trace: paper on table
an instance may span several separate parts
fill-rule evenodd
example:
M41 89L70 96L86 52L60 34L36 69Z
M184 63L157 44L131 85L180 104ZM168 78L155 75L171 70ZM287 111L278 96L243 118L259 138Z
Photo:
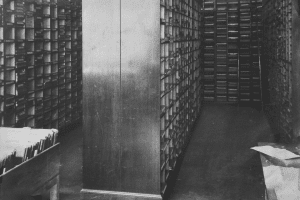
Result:
M252 149L259 152L263 153L272 157L274 157L280 159L285 159L300 158L300 156L293 153L285 149L274 148L274 147L268 145L266 146L262 146L254 147L250 148Z
M270 199L283 200L300 200L300 177L299 168L287 167L285 167L274 165L273 166L270 162L266 162L266 160L265 156L261 155L261 161L262 161L264 177L266 188L268 192Z
M11 154L15 151L16 151L16 156L19 157L23 157L25 148L29 147L40 141L41 139L45 139L49 134L52 134L58 130L54 129L33 129L28 127L24 128L14 128L0 127L0 161L2 160L7 156Z

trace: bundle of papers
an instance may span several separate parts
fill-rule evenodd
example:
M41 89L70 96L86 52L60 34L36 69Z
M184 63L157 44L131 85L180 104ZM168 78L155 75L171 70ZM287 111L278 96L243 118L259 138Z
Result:
M298 168L300 160L300 156L286 149L282 146L272 144L274 146L268 145L261 146L250 148L261 153L261 158L266 188L268 196L268 199L285 200L300 200L300 169ZM273 163L273 157L281 161L277 163Z
M12 128L0 127L0 176L4 172L25 161L35 156L50 147L57 143L57 138L58 130L54 129L34 129L26 127L27 128Z
M263 153L267 155L278 159L283 159L281 160L287 159L300 158L300 156L292 152L285 149L276 148L268 145L264 146L260 146L250 148L261 153Z

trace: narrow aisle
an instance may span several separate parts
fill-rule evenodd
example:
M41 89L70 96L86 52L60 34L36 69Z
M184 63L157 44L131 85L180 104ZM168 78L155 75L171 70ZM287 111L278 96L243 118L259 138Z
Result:
M263 113L248 107L237 107L229 105L205 105L202 111L202 113L186 151L185 157L180 170L174 190L171 195L170 200L264 200L264 189L263 174L259 156L257 153L248 148L256 145L260 141L273 141L271 129L266 118Z

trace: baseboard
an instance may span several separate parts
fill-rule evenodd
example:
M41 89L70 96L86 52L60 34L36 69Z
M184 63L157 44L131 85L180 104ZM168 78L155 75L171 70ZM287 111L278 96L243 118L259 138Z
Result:
M114 191L94 190L86 189L82 189L81 192L81 200L162 200L162 196L160 195L149 194L137 193L122 192Z

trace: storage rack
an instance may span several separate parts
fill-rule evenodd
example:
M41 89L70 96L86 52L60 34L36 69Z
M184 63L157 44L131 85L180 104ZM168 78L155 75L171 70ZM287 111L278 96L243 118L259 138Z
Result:
M14 122L15 114L12 112L15 108L15 70L14 72L15 64L15 27L13 26L15 21L14 6L14 1L4 1L3 8L4 6L3 13L3 29L8 31L3 31L4 47L4 62L3 69L1 77L3 81L4 109L4 114L5 116L4 121L4 125Z
M1 30L0 51L3 50L3 54L1 54L0 78L1 82L1 113L0 118L1 126L14 127L22 127L26 126L38 128L63 128L80 119L81 115L81 92L82 88L81 71L82 64L81 63L82 52L81 41L81 1L59 0L3 0L3 5L1 5Z
M262 74L261 67L261 52L262 46L261 42L263 26L262 25L262 0L251 0L251 53L250 57L251 63L250 61L252 72L251 70L252 86L251 90L252 96L252 102L255 103L255 102L260 103L262 102L262 87L261 72Z
M249 102L251 97L251 78L252 80L251 73L250 52L251 46L250 48L251 32L251 19L250 0L244 0L240 1L240 6L239 11L240 15L239 28L240 32L239 39L239 70L240 68L239 75L239 100L242 102Z
M261 0L225 0L221 1L205 0L203 9L204 17L204 53L202 54L204 59L204 101L235 103L249 102L261 102L260 63L259 45L260 37L258 33L261 28L259 9L259 2L261 5ZM252 40L252 34L254 38Z
M263 9L263 20L264 28L263 49L264 66L265 68L264 73L268 72L270 92L270 98L268 103L275 106L277 111L274 115L274 122L273 124L282 135L284 139L289 140L293 137L292 132L293 123L292 120L292 1L290 0L284 1L278 0L264 2Z
M82 108L81 110L82 102L82 5L81 1L77 1L76 3L71 4L71 42L70 46L71 50L71 63L70 63L72 67L71 70L71 84L69 89L71 92L71 106L69 106L69 109L71 109L71 117L72 117L71 121L76 121L80 119L82 115Z
M182 153L182 150L187 141L191 128L199 113L201 104L200 81L201 68L200 51L201 43L200 39L201 35L201 23L200 10L201 6L193 0L162 0L161 3L161 194L165 193L168 183L170 171L174 169L177 161L178 156Z
M217 1L216 4L216 43L216 52L215 61L216 59L215 68L216 70L215 75L215 79L216 93L215 97L217 102L224 102L228 101L228 62L227 57L228 51L228 46L227 48L228 42L228 20L227 3L225 0L223 1Z
M204 78L203 76L204 94L204 100L207 101L214 101L215 99L215 44L215 13L214 8L215 10L214 0L205 0L203 6L204 6L203 21L203 33L204 31L203 38L204 43L203 45L204 50L202 54L203 56L204 65L203 70Z
M239 28L239 1L231 1L229 2L228 3L228 102L238 102L239 94L238 96L239 80L238 82L239 74L239 33L240 35Z
M25 48L26 52L25 56L26 66L26 77L25 75L26 81L27 95L25 99L26 120L26 124L24 125L34 127L35 125L35 96L34 91L35 87L34 87L37 74L35 72L35 59L37 50L36 50L35 46L36 46L38 42L35 38L35 15L36 17L35 8L35 1L31 0L33 1L26 1L24 2L25 10Z
M69 9L67 6L66 2L62 1L61 1L57 3L58 27L58 122L59 126L63 126L66 121L66 75L67 71L66 69L67 51L66 53L67 37L66 33L67 25L67 16L69 13Z
M250 102L252 103L261 101L261 96L260 65L259 61L260 59L259 48L260 50L259 42L261 26L260 19L261 15L260 14L261 1L255 1L245 0L240 2L240 50L239 48L240 54L240 77L240 102Z

